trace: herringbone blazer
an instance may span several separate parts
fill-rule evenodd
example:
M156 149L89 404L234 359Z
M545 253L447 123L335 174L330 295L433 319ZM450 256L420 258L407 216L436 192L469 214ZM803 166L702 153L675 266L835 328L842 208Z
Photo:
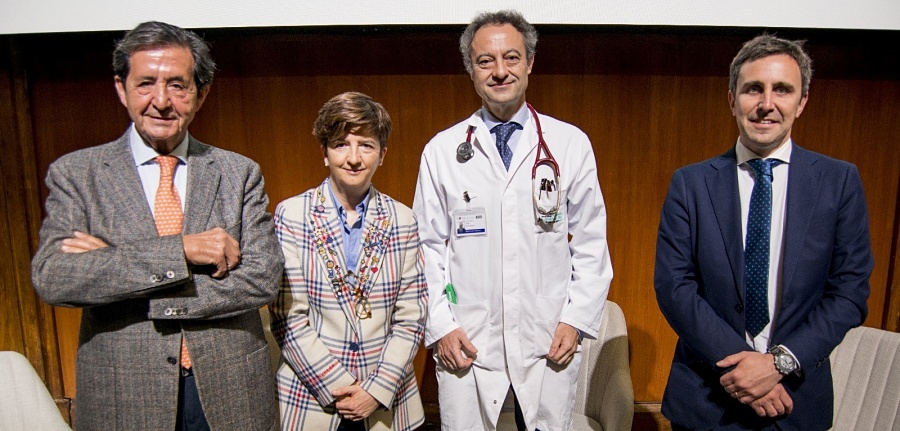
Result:
M344 284L333 282L335 274L345 274L346 267L340 219L334 207L326 181L318 187L280 203L275 214L276 233L285 255L286 266L278 298L272 308L272 331L283 350L277 378L283 430L336 430L341 419L334 409L333 389L357 383L383 406L365 421L369 430L411 430L423 424L424 415L412 363L423 335L427 295L416 221L410 208L371 188L357 270L359 288L368 295L372 316L363 320L356 316L354 295L348 293Z
M181 235L159 236L139 177L126 133L115 142L70 153L51 164L46 181L49 190L39 249L32 262L32 281L41 298L53 305L83 307L76 371L75 425L78 430L175 430L179 387L179 354L182 335L190 349L195 377L205 414L212 430L261 430L278 428L274 376L269 360L258 308L275 299L284 260L274 235L271 215L266 210L268 202L259 166L245 157L189 139L187 188L183 234L194 234L220 226L239 242L242 255L240 264L222 279L212 279L210 267L195 267L186 263ZM104 240L110 246L79 254L61 253L61 241L79 230Z

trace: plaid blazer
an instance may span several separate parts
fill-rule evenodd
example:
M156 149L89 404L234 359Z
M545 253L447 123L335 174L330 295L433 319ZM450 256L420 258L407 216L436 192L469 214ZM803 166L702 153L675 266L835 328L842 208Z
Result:
M283 430L336 430L341 418L334 408L333 390L356 382L383 406L366 419L366 428L372 430L412 430L425 421L412 364L424 332L427 293L416 221L410 208L371 188L357 267L357 285L371 306L371 318L357 318L355 294L339 278L346 270L341 222L330 197L326 181L321 186L279 203L275 216L276 234L287 260L278 298L271 308L273 334L282 348L282 357L277 376Z

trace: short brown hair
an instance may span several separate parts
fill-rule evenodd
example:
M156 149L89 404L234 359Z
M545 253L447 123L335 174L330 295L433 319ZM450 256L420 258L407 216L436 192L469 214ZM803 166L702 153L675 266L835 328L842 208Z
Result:
M331 142L341 139L349 133L358 133L371 134L378 139L381 149L385 149L392 126L390 116L384 107L369 96L358 92L344 92L328 100L319 111L312 132L324 149Z
M797 63L801 73L801 96L808 95L812 73L812 61L803 48L804 41L800 40L796 41L789 40L766 34L762 34L745 43L731 63L729 73L729 90L736 95L738 78L741 67L745 64L766 57L776 55L788 55Z

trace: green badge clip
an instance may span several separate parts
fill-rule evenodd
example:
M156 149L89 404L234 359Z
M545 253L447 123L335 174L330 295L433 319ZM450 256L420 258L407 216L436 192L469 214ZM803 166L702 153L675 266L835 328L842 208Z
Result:
M455 291L451 283L448 283L445 288L445 291L448 299L451 303L456 304L457 302L457 296Z

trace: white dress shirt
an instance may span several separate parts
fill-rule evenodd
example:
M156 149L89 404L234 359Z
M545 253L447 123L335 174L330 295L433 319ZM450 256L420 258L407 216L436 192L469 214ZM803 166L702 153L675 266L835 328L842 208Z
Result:
M792 146L791 139L769 155L768 159L777 159L783 162L773 168L772 195L772 206L768 286L768 300L769 322L756 337L746 333L747 342L754 350L764 353L768 350L774 322L779 317L775 314L780 305L782 285L782 259L784 240L783 234L785 226L786 198ZM741 210L741 221L743 242L746 247L746 239L750 200L753 187L756 180L752 170L746 162L760 157L745 147L738 138L736 148L738 184L740 196Z

